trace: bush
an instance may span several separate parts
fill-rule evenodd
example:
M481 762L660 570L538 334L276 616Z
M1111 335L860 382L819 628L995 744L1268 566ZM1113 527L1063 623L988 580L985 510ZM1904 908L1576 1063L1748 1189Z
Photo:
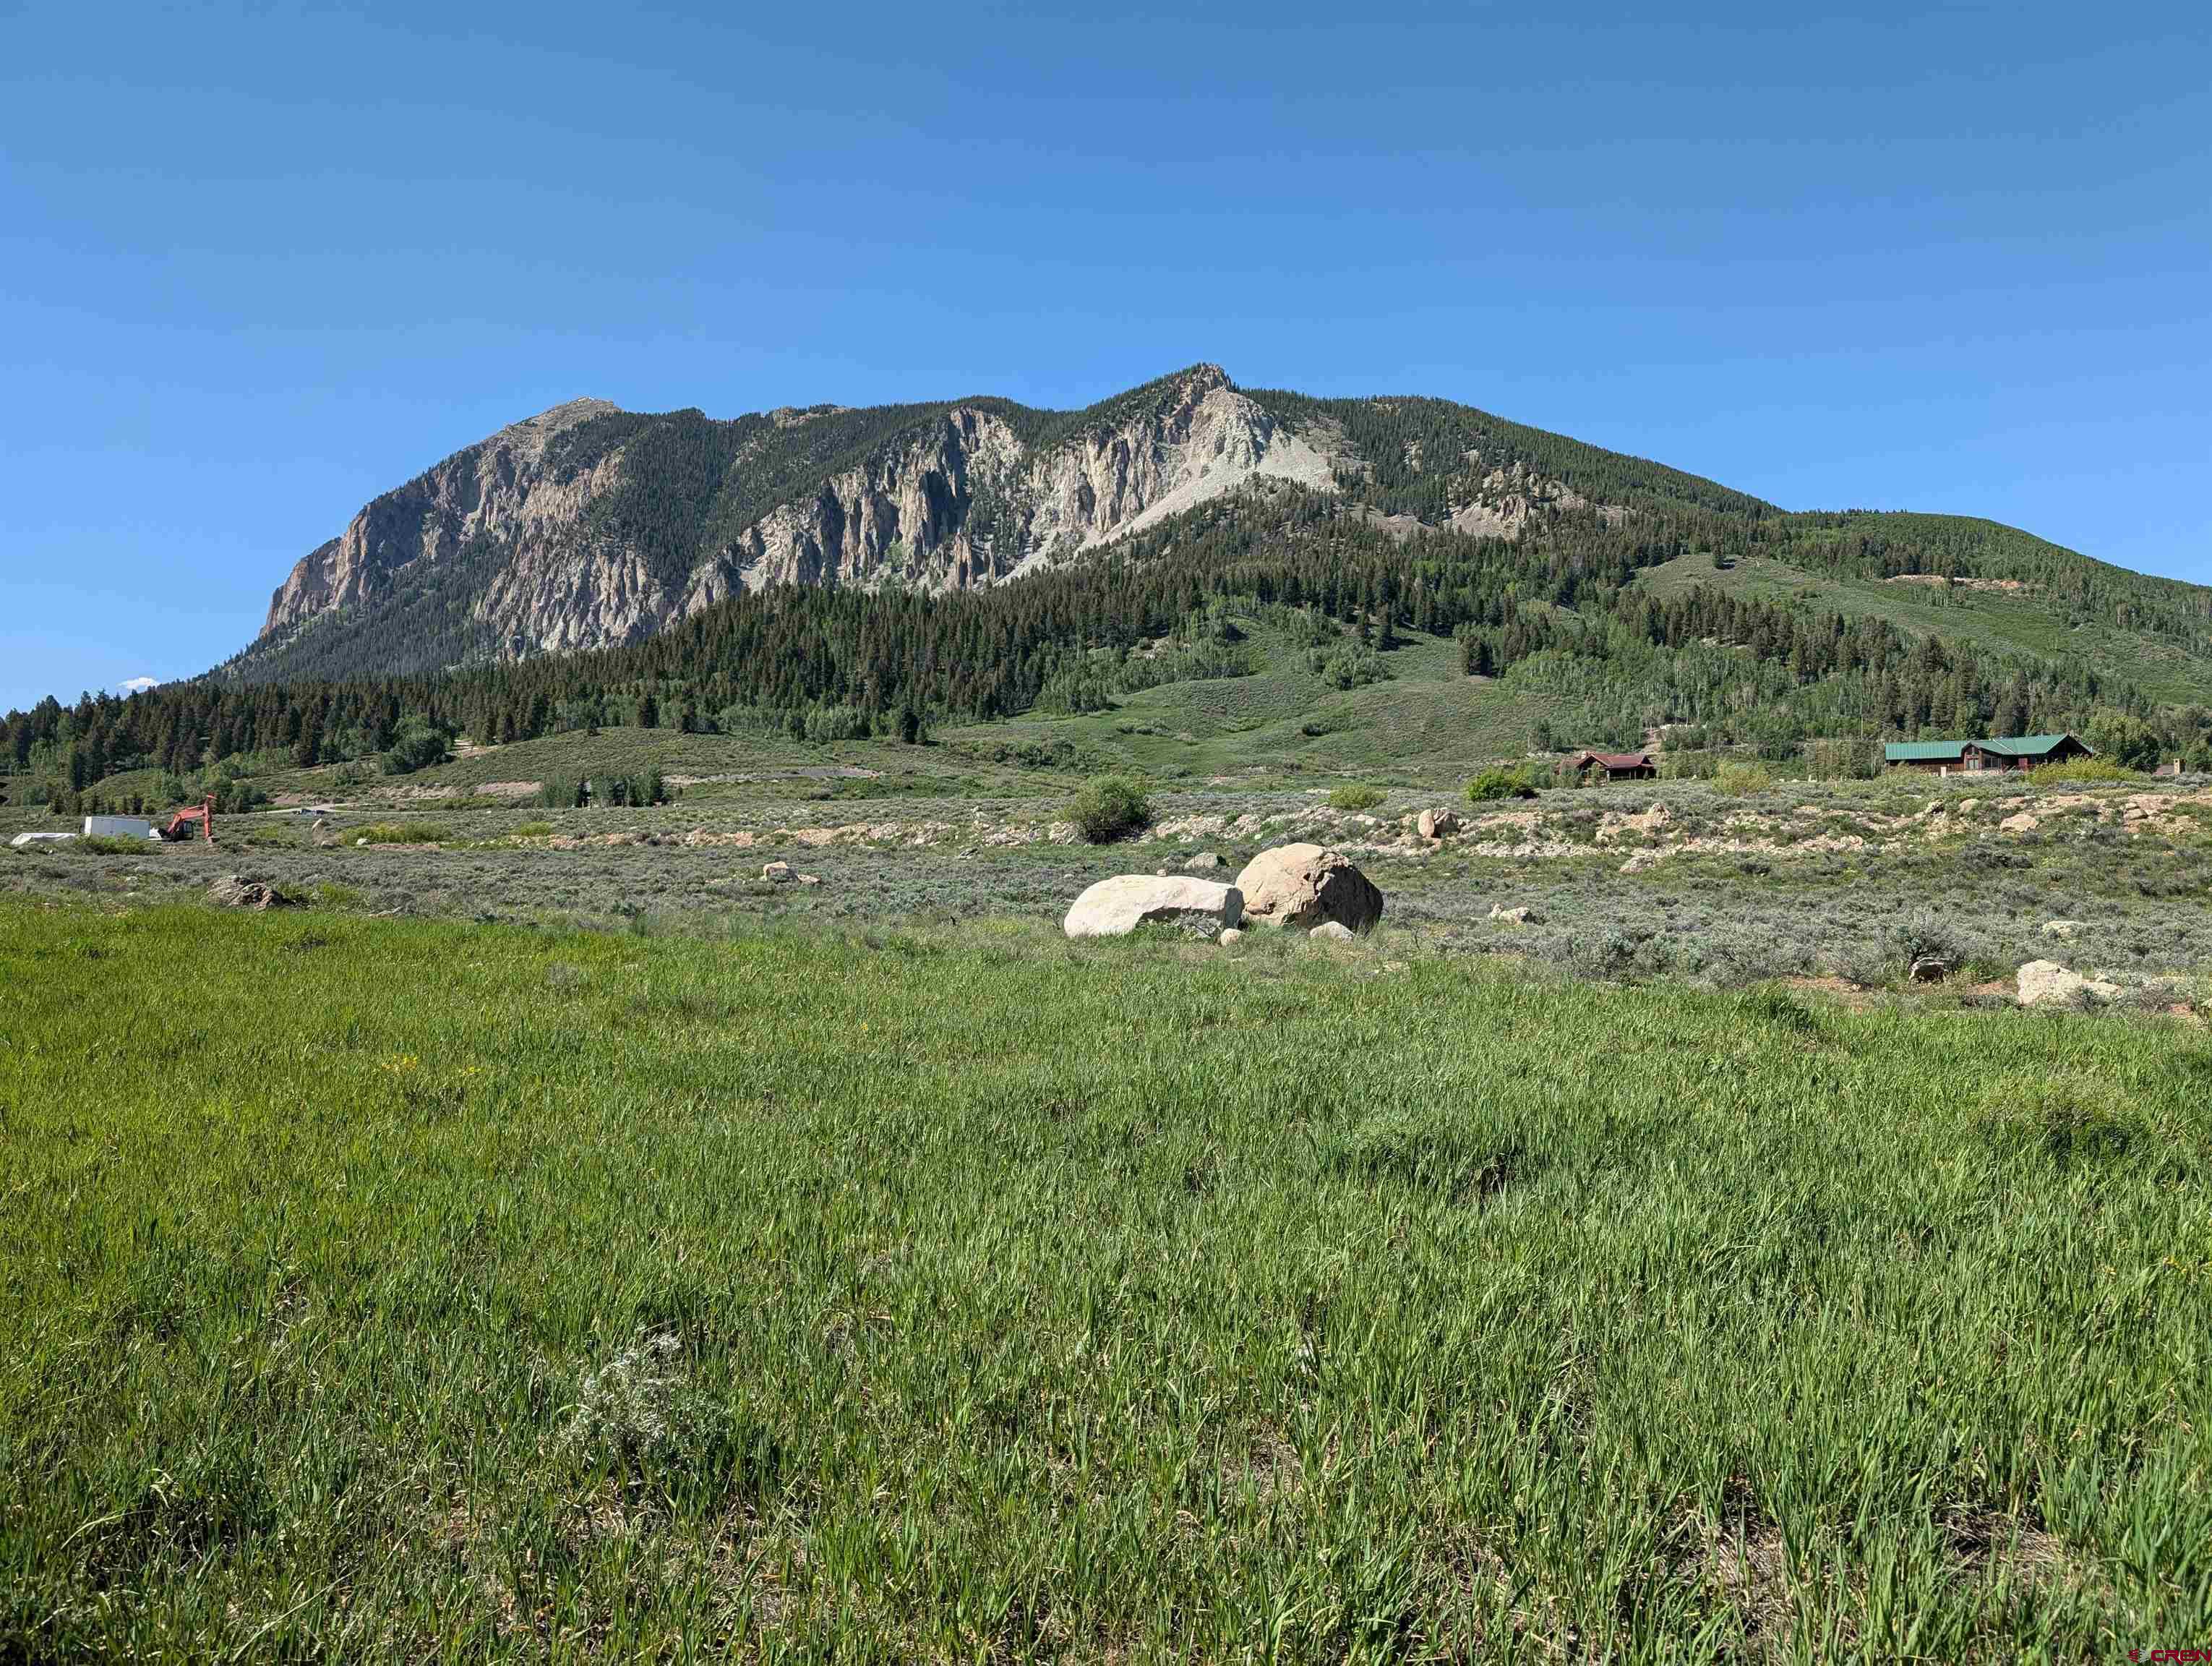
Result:
M1512 799L1532 799L1537 796L1537 786L1526 765L1510 769L1493 767L1484 769L1469 781L1465 790L1471 803L1492 802Z
M1763 765L1730 762L1720 765L1714 776L1715 786L1721 792L1729 795L1741 797L1766 791L1771 787L1773 781L1771 775Z
M414 725L402 731L391 748L380 756L381 771L387 775L406 775L445 762L451 739L449 732L425 725Z
M349 837L356 843L365 842L372 845L452 842L455 836L452 829L441 824L422 822L419 823L385 823L365 825L351 830Z
M1351 784L1337 788L1329 794L1328 803L1331 807L1340 811L1353 812L1365 811L1382 803L1386 795L1381 789L1364 784Z
M1149 800L1142 787L1120 777L1107 777L1092 783L1071 800L1067 813L1088 842L1095 844L1111 842L1145 826L1152 818Z
M1913 963L1924 958L1937 959L1955 970L1962 967L1970 957L1969 946L1948 919L1924 909L1891 926L1887 934L1901 970L1909 971Z
M1372 648L1362 643L1355 643L1327 654L1316 650L1309 657L1311 668L1332 687L1342 692L1392 678L1392 673Z
M97 836L87 836L72 842L73 848L80 851L106 855L142 855L159 848L159 841L144 837Z
M552 823L540 821L534 821L521 824L513 830L508 836L515 838L534 838L551 836L556 830Z
M2129 781L2142 779L2141 773L2101 757L2086 757L2040 765L2028 771L2028 780L2038 787L2065 784Z

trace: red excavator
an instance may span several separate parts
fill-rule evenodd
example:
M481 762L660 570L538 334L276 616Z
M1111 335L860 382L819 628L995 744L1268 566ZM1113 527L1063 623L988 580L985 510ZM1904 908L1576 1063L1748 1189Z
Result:
M174 814L167 824L159 830L162 839L172 842L186 841L193 837L196 825L210 845L215 842L213 830L215 798L212 794L206 796L201 806L181 810Z

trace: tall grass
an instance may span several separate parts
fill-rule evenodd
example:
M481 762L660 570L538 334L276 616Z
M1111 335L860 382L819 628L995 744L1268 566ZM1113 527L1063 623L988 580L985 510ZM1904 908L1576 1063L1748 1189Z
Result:
M1748 997L1528 982L1442 961L1322 960L1279 945L1190 961L1139 942L1078 950L1014 927L949 938L659 939L313 915L0 909L0 1657L1121 1659L2099 1658L2212 1631L2211 1048L2201 1032L2118 1017L1841 1011L1773 989ZM143 997L114 982L116 964L195 967Z

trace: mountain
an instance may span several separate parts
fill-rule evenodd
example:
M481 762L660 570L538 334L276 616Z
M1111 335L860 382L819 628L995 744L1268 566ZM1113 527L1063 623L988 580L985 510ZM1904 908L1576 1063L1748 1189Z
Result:
M1401 532L1429 526L1510 538L1532 518L1599 504L1613 515L1656 500L1757 516L1771 507L1695 477L1432 399L1322 400L1238 389L1218 367L1200 364L1076 412L1041 411L994 398L858 410L825 404L714 420L695 410L643 416L591 398L568 402L498 432L361 508L343 532L305 556L274 593L261 637L223 670L246 681L399 673L635 641L738 592L781 583L942 590L986 587L1067 559L1232 492L1276 481L1344 498Z
M1080 551L1260 477L1330 489L1335 461L1323 430L1294 431L1211 366L1199 366L1077 413L1042 412L993 398L857 410L826 405L714 420L694 410L648 416L580 398L505 429L362 508L343 532L305 556L274 594L261 639L229 668L256 681L335 670L386 672L635 641L737 592L781 582L870 587L899 582L934 589L982 586Z
M1433 398L1320 398L1237 385L1201 364L1075 412L1040 411L993 397L862 410L826 405L714 420L694 410L651 416L578 400L504 429L366 506L276 591L262 638L208 678L7 715L0 778L52 805L123 797L118 777L230 793L278 757L300 768L368 762L404 774L459 736L489 746L608 727L836 740L1022 721L988 745L1066 762L1079 733L1102 758L1156 733L1176 769L1194 738L1301 769L1347 745L1468 759L1664 736L1670 751L1744 751L1832 770L1882 739L2077 729L2123 763L2212 762L2212 589L2129 572L1987 520L1861 510L1790 512L1710 480Z

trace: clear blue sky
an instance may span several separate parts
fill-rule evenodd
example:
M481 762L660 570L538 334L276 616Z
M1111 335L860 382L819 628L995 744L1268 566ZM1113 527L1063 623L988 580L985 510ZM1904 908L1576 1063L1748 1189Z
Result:
M576 394L726 416L787 403L866 403L986 392L1069 406L1202 358L1249 386L1439 394L1700 472L1791 507L1901 507L1988 514L2130 567L2212 581L2212 27L2204 7L1894 6L1825 20L1790 7L1302 7L1143 12L1115 7L610 7L124 8L0 3L0 704L204 669L250 641L288 567L372 496L507 422Z

